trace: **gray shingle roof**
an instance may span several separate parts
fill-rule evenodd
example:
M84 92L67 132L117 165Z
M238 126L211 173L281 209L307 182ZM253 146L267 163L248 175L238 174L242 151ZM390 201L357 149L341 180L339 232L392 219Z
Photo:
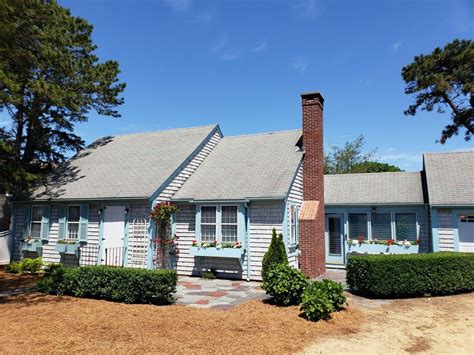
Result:
M474 151L459 152L428 154L424 154L424 161L427 180L429 200L431 205L474 206Z
M423 204L424 200L423 197L422 178L420 172L395 172L391 173L377 173L355 174L325 175L325 204L348 204L355 205L360 204L364 205L369 204Z
M287 194L302 157L303 153L297 150L296 144L301 136L301 130L289 131L230 137L224 137L197 170L177 193L174 197L175 200L231 200L269 198L284 198Z
M48 177L46 184L38 188L33 192L32 197L38 199L102 199L133 198L149 198L180 166L218 126L214 125L125 135L112 137L107 137L100 139L74 157L58 170Z

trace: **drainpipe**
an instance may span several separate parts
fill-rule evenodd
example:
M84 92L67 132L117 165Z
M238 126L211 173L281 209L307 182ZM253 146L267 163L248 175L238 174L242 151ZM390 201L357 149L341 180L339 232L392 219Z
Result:
M245 243L247 262L247 281L250 281L250 259L251 261L250 254L250 233L249 229L250 225L249 207L247 203L243 206L245 207L246 217L246 243Z

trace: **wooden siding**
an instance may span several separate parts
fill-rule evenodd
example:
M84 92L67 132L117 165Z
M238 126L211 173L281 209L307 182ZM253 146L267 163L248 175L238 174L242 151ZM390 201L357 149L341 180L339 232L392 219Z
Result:
M439 249L441 251L450 251L454 250L454 236L452 214L452 210L438 210L438 227Z
M277 233L281 233L282 229L284 210L284 203L283 202L258 202L250 204L250 253L251 279L256 280L261 280L261 270L263 257L269 246L272 236L272 229L275 228Z
M303 167L301 163L294 180L290 188L287 200L286 211L286 245L288 245L287 252L290 265L296 268L299 268L298 261L298 251L295 245L290 245L291 218L291 212L290 205L297 206L300 210L303 200Z
M420 240L419 249L419 253L427 253L431 251L431 233L429 215L427 208L426 210L424 207L422 211L421 208L417 215L418 216L419 230L419 242Z
M167 201L171 199L177 191L178 191L201 164L218 143L222 137L217 130L208 140L202 149L194 156L189 158L189 163L185 167L163 190L156 199L156 201Z
M196 238L195 227L196 205L179 205L179 210L176 215L175 224L175 232L178 239L178 244L179 254L177 258L177 272L181 275L200 275L204 271L210 270L212 268L216 270L219 276L230 278L240 279L246 277L246 261L242 268L238 259L214 258L194 257L189 255L189 249Z

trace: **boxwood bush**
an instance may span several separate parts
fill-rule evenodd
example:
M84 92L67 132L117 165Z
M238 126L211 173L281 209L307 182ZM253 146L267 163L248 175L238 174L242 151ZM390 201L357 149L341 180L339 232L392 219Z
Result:
M61 295L69 295L78 297L102 299L127 303L137 303L170 304L174 302L173 294L176 290L177 276L175 270L152 270L125 268L121 268L102 266L93 266L70 268L66 268L60 265L52 265L47 270L45 276L38 284L39 289L45 293Z
M25 258L19 262L12 262L6 266L5 271L11 273L37 273L41 271L43 264L42 257L31 259L33 258Z
M439 253L398 255L358 255L350 256L347 267L347 282L350 289L355 292L375 297L407 297L427 294L438 295L445 295L463 292L468 292L474 290L474 253L446 252L437 252Z
M308 285L303 293L301 305L300 309L307 320L316 321L322 319L327 319L333 311L339 311L343 309L346 303L346 298L344 295L344 290L342 285L334 281L325 279L321 281L315 281Z
M263 281L262 286L266 293L271 296L275 304L282 306L298 305L301 301L302 294L305 288L308 284L308 278L300 271L286 264L278 264L275 265L267 271L266 277Z

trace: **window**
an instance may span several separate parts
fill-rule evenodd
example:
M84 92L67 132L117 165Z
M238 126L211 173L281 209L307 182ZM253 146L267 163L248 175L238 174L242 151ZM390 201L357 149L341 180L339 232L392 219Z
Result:
M43 209L42 206L33 206L31 212L30 234L32 238L36 239L40 239L41 235L41 229L43 213Z
M388 240L392 238L391 233L391 213L372 213L371 224L372 231L371 236L373 241L375 239L382 240Z
M297 229L298 211L296 207L297 206L290 206L290 244L293 244L297 243Z
M67 239L71 239L76 240L78 239L79 231L80 209L80 206L69 206L68 209L67 230Z
M417 241L417 232L416 213L395 213L395 219L396 239L400 241L406 240L413 241Z
M201 242L213 242L216 238L216 225L217 217L216 219L217 208L214 206L202 206L201 209Z
M460 222L467 223L474 223L474 215L461 215L460 218Z
M221 227L222 243L230 243L237 242L238 236L238 221L237 212L238 214L237 206L222 206L221 211Z
M349 213L348 217L349 227L349 239L357 239L362 236L364 240L368 240L368 228L367 224L368 220L366 213Z

